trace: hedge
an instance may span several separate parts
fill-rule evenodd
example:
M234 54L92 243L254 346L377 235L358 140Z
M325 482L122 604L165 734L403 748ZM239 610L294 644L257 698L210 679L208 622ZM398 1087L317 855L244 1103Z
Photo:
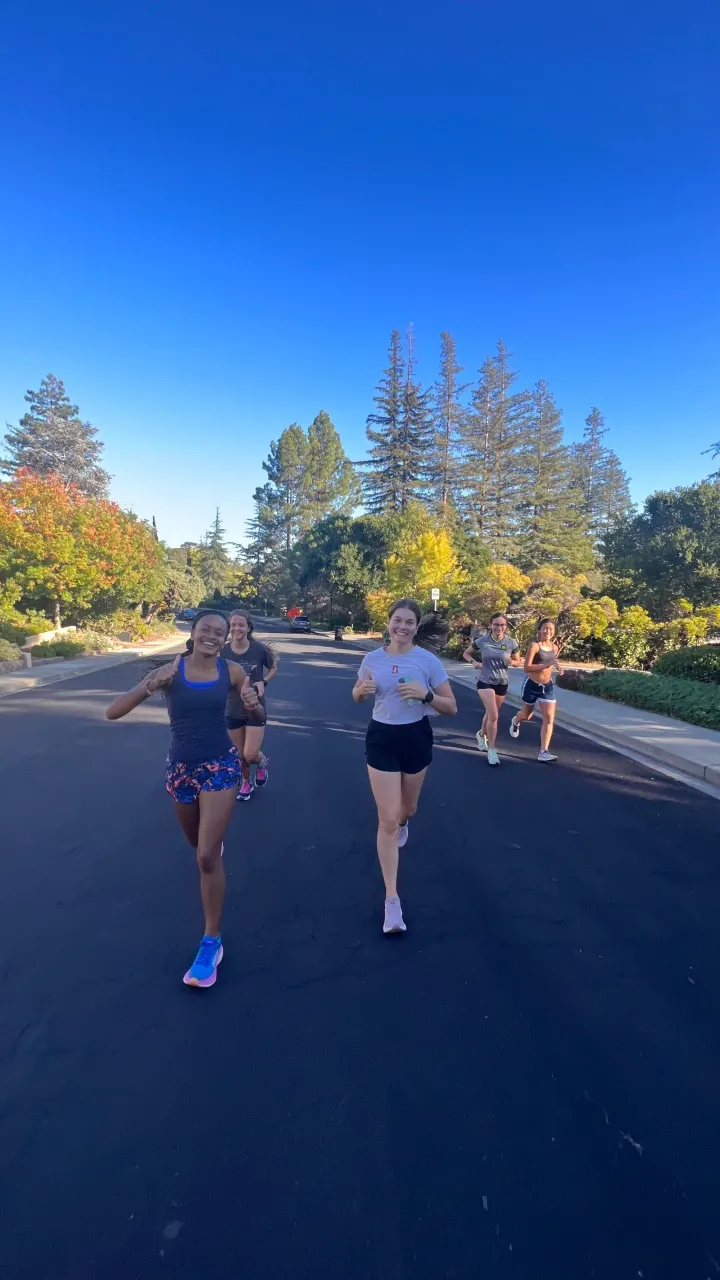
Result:
M632 706L715 730L720 730L720 687L705 683L662 675L625 671L608 670L586 675L578 685L583 693Z
M22 657L20 648L15 644L4 638L0 637L0 661L17 661Z
M51 642L42 642L32 647L31 652L33 658L43 658L56 657L66 659L80 656L84 651L84 645L70 640L59 640Z
M688 680L712 684L720 684L720 645L704 645L700 646L688 646L669 651L662 656L653 666L653 674L677 677Z

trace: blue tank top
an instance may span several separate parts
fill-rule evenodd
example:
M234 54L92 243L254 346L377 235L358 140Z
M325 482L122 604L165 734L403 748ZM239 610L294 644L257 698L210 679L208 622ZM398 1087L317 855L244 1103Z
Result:
M217 679L209 682L189 682L185 674L184 656L165 696L171 725L171 741L168 759L170 763L181 763L191 766L223 758L231 751L232 743L227 732L225 715L227 699L231 684L227 661L221 658L217 658Z

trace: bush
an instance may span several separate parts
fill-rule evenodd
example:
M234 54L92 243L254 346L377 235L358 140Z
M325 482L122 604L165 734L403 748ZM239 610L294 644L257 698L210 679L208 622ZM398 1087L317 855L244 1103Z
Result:
M651 635L655 625L649 615L642 607L633 605L621 612L616 622L609 626L602 638L600 649L610 667L639 667L647 657L651 649Z
M24 645L28 636L35 635L53 629L53 623L43 614L33 610L23 614L13 609L0 620L0 638L20 646Z
M0 661L18 661L21 657L21 651L17 644L12 643L4 638L0 638Z
M151 621L144 624L149 630L152 638L156 637L160 638L177 634L178 629L175 620L164 615L156 618Z
M671 650L663 655L654 665L653 674L674 677L711 684L720 684L720 645L702 645Z
M570 668L565 668L562 674L556 673L555 682L559 687L573 691L580 692L585 692L584 685L587 679L592 673Z
M51 642L42 642L32 647L32 658L45 658L54 657L66 659L80 656L84 650L84 644L68 640L58 640Z
M720 688L696 681L662 675L607 670L585 675L582 682L582 692L671 717L711 729L720 730Z
M78 629L75 633L75 641L81 644L84 652L105 652L111 649L113 646L111 638L100 632L90 629Z

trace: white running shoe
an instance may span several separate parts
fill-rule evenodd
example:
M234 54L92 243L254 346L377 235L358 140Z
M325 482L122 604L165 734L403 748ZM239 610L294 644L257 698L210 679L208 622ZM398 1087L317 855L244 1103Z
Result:
M488 751L488 746L487 739L479 729L476 734L476 740L479 751L484 753Z
M515 739L519 738L520 734L520 727L517 723L515 717L513 716L510 723L509 730L510 736Z
M497 766L500 762L499 754L495 748L488 748L488 764L492 766Z
M403 919L401 904L398 897L390 897L385 899L385 910L383 930L384 934L389 934L402 933L406 931L406 926Z
M556 762L558 758L557 756L546 750L541 750L538 755L538 761L544 763Z
M407 843L409 835L409 823L406 819L406 823L399 825L397 845L399 849L403 848Z

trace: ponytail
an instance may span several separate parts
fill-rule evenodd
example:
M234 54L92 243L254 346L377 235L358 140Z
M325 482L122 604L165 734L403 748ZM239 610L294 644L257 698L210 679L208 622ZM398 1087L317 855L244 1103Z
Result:
M419 647L435 654L446 645L451 625L435 611L422 617L419 624L413 641Z

